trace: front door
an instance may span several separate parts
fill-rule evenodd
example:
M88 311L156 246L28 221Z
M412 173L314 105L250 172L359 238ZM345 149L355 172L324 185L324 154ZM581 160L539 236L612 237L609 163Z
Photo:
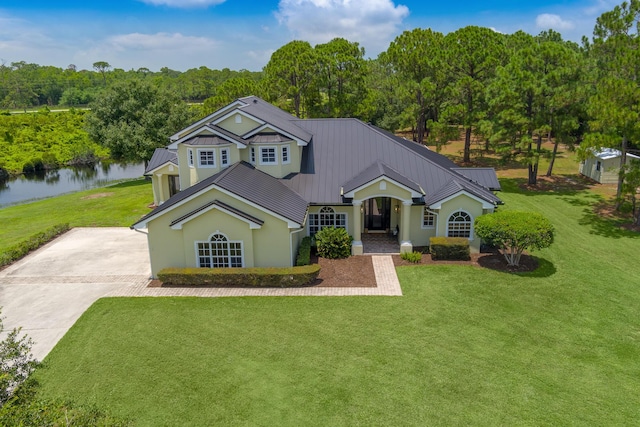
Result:
M390 229L391 198L386 197L376 197L367 200L364 204L365 210L365 227L370 231L385 231Z

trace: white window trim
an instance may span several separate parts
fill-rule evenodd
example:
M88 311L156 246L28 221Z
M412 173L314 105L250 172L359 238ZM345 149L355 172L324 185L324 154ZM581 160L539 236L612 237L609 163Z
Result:
M250 147L250 163L255 165L256 163L256 152L255 147Z
M278 165L278 147L276 146L263 146L259 147L259 155L258 160L260 165ZM264 162L263 159L263 150L270 150L273 149L274 151L274 162Z
M468 240L470 241L474 240L474 217L468 211L461 209L459 209L452 212L449 215L447 219L446 228L446 237L450 237L449 234L449 230L450 218L455 214L459 212L461 212L467 214L470 218L470 230Z
M194 167L194 155L193 150L192 148L188 148L187 150L188 166L190 167Z
M221 148L220 151L220 165L221 167L225 167L229 166L230 162L230 152L229 148ZM223 162L223 152L226 153L226 158L227 158L226 162Z
M216 156L216 150L212 148L203 148L197 150L197 155L198 167L203 168L215 168L217 167ZM213 164L211 165L206 165L201 163L201 157L200 157L202 152L211 152L213 156Z
M290 146L287 144L281 146L281 154L282 164L290 164L291 162L291 153ZM285 150L287 154L287 160L285 161L284 159L285 155L284 157Z
M203 243L212 243L211 239L214 235L218 234L223 236L227 239L226 242L229 243L240 243L241 253L241 267L233 267L236 268L245 268L245 261L244 242L241 240L230 240L226 234L217 230L208 237L208 240L202 241L194 241L195 265L200 269L200 259L198 249L198 244ZM214 268L220 268L218 267L211 267ZM229 254L229 259L231 256ZM229 263L230 265L230 258Z
M423 210L422 217L422 229L435 229L437 226L438 217L438 213L431 209L429 209L425 206ZM433 214L434 216L433 226L428 226L424 224L424 215L427 211Z
M324 227L320 227L320 212L323 208L328 207L334 210L333 211L334 215L344 215L345 224L344 228L348 231L349 217L348 213L344 212L337 212L334 207L330 206L321 206L316 212L312 212L308 213L307 218L307 222L306 227L307 231L307 235L311 235L311 229L310 231L311 221L310 219L312 215L318 216L318 222L317 224L318 228L318 232ZM333 226L335 227L335 222Z

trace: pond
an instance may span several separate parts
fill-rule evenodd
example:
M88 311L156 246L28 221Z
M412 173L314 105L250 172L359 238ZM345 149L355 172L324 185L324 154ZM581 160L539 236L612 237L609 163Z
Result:
M47 171L39 174L18 176L5 181L0 181L0 208L15 204L60 195L66 193L101 187L105 186L114 181L137 178L142 176L144 172L144 163L126 164L111 162L104 162L89 166L79 166Z

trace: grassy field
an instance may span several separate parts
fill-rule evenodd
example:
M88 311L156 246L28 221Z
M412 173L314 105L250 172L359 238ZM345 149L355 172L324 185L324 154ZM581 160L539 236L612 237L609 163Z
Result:
M20 242L37 233L58 224L69 223L71 227L88 226L129 226L143 215L149 212L147 205L153 202L151 182L141 179L97 189L74 193L24 204L12 206L0 209L0 253L9 247Z
M602 197L582 187L547 193L522 192L519 178L503 179L505 209L538 210L552 220L558 232L553 247L536 253L542 266L532 274L517 275L461 266L399 267L398 272L404 297L264 298L196 299L192 298L102 299L89 309L47 357L46 367L36 372L46 396L68 395L78 402L95 403L142 426L189 425L636 425L640 415L640 280L636 268L640 244L640 235L620 229L615 221L594 215L592 208Z

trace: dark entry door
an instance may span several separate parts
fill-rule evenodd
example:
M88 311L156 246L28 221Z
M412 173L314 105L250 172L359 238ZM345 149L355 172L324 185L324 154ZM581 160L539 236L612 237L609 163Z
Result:
M179 176L170 175L168 176L169 188L169 198L178 192L179 192L179 187L180 189L179 182Z
M369 230L377 231L382 230L388 230L390 226L391 199L387 197L375 197L377 198L368 199L365 203L365 227Z

